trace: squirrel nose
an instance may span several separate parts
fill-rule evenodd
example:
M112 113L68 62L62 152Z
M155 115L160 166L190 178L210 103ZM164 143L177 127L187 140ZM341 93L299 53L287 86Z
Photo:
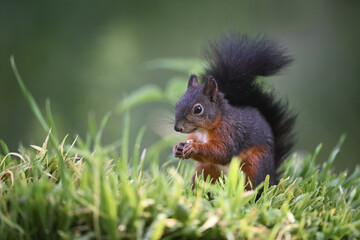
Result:
M175 131L180 132L184 131L183 130L183 128L178 126L179 125L175 125L174 127Z

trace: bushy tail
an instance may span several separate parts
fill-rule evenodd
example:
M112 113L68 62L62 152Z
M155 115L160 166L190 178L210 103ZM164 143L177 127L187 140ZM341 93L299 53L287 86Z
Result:
M258 108L270 125L273 132L275 143L275 163L277 168L289 153L294 144L294 137L292 132L295 122L296 114L289 112L287 102L280 100L275 97L273 92L265 91L255 80L257 76L269 76L278 72L283 68L289 65L292 61L290 57L284 54L284 49L280 48L275 42L265 37L261 37L251 40L246 36L233 34L224 37L219 41L212 42L205 50L204 55L208 64L205 70L205 76L211 75L216 79L220 91L224 93L230 104L238 106L252 106Z

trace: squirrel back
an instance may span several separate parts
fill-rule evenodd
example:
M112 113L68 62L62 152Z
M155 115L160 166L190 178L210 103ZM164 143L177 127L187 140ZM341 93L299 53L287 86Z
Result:
M232 34L222 38L220 41L211 42L204 52L205 59L208 64L202 77L213 76L217 83L220 92L222 92L229 103L234 106L250 106L258 109L271 127L275 143L274 150L275 167L277 168L288 155L294 144L294 134L292 133L296 118L296 114L289 112L287 102L276 98L274 92L264 90L256 81L256 76L270 76L277 73L292 62L291 58L284 54L284 50L273 41L265 37L259 37L253 40L249 39L246 35L240 35Z

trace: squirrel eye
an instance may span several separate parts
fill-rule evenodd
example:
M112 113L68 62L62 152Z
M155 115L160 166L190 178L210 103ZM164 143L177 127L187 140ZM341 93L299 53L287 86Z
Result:
M194 114L200 114L201 113L203 109L201 105L200 104L196 104L198 105L195 105L194 110Z

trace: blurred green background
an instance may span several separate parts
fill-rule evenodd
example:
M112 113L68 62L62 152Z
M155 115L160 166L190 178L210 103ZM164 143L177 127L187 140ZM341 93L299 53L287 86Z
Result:
M149 69L149 61L160 58L200 58L202 46L207 40L217 38L231 29L252 36L265 33L281 42L295 58L295 62L279 76L269 78L269 82L277 89L278 95L289 99L290 104L299 114L297 125L298 143L295 149L299 152L312 152L321 141L325 146L319 158L325 159L343 132L347 133L347 138L336 164L337 170L350 169L359 164L360 146L360 67L360 1L254 1L250 3L209 1L152 1L82 2L74 1L70 3L42 1L30 2L0 1L0 139L4 140L12 151L16 151L19 145L41 144L46 135L31 112L18 87L10 66L9 57L13 54L25 82L40 105L44 106L45 100L50 98L55 121L61 136L67 134L85 136L89 112L93 112L98 120L108 111L114 110L123 97L142 86L151 83L163 86L174 76L188 77L180 72ZM148 128L144 142L145 147L157 139L161 128L161 134L173 134L171 122L174 107L160 102L138 107L132 113L132 126L135 136L140 126L146 124ZM121 137L121 116L113 115L104 135L104 142L109 143Z

